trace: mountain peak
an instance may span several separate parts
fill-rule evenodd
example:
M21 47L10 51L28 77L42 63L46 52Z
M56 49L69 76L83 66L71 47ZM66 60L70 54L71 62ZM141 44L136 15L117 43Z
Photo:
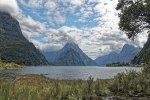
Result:
M71 47L69 48L76 46L78 46L78 44L74 43L66 43L64 47Z
M125 44L122 49L120 53L120 54L125 53L127 53L128 51L128 53L132 51L138 51L138 52L142 49L134 47L133 45Z
M80 65L83 66L83 65L88 66L97 66L97 63L90 58L79 48L78 44L72 43L66 43L66 44L61 50L51 53L48 54L48 53L45 54L43 53L47 59L47 60L51 61L50 60L54 62L55 63L60 62L58 63L62 63L60 65L63 63L58 60L63 58L66 59L67 59L66 61L65 59L66 63L65 65L68 65L69 64L69 66L71 62L72 64L70 65ZM81 60L79 64L74 64L77 62L79 62L79 60L77 60L77 58ZM71 59L68 61L71 61L70 63L67 62L68 58ZM85 64L80 63L82 62ZM73 60L75 62L72 62ZM63 62L64 63L64 59Z
M105 56L102 56L94 60L99 64L99 65L104 66L107 64L117 62L128 62L133 59L136 54L142 49L138 48L135 48L134 46L127 44L125 44L122 49L120 53L119 54L115 52L112 52Z
M130 48L136 48L132 45L126 44L123 46L123 50L125 48L129 49Z

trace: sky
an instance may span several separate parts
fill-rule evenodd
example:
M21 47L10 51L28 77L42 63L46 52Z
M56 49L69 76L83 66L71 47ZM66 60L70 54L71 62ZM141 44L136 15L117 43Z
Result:
M128 39L124 32L120 31L118 25L119 21L118 14L120 12L115 10L118 0L0 0L0 11L4 11L10 13L13 17L19 21L22 32L25 37L36 46L39 50L46 51L56 51L60 49L67 43L74 43L78 44L81 49L90 57L94 59L100 56L109 54L111 52L119 52L123 46L123 45L127 43L133 45L137 47L143 47L143 46L147 39L147 34L142 33L137 36L134 41Z

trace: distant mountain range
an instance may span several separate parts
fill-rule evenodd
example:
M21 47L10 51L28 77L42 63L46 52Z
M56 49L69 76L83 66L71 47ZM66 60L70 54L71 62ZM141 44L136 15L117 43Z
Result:
M138 54L141 49L142 48L135 48L134 46L127 44L125 44L122 49L120 53L119 54L115 52L111 52L110 54L103 56L99 57L96 59L95 60L99 66L106 66L106 64L114 63L119 62L129 62Z
M40 51L36 49L34 45L27 40L22 34L22 32L20 28L19 22L15 19L8 13L2 12L0 12L0 58L6 59L4 60L7 62L14 62L21 65L35 65L33 66L40 65L47 65L49 64L47 60L45 58L40 52Z
M48 52L42 52L43 54L50 63L51 61L54 65L58 65L71 66L97 66L97 63L90 58L81 50L77 44L73 43L67 43L63 48L58 51Z

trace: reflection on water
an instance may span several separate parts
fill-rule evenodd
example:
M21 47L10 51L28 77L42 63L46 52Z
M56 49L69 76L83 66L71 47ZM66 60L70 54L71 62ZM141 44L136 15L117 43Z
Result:
M10 75L8 74L14 75L12 76L17 75L34 74L42 74L49 78L54 79L80 79L87 80L89 76L91 76L95 78L96 79L106 79L114 77L118 73L125 72L131 70L140 71L141 69L142 68L130 67L84 67L80 66L82 67L69 66L65 67L64 66L62 67L51 66L47 67L25 67L21 69L13 70L15 69L11 70L4 70L0 71L0 74L4 73L5 77L9 77Z

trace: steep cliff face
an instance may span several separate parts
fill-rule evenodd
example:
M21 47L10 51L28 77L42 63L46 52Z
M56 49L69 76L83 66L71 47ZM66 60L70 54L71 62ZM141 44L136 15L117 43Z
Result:
M137 64L146 63L150 63L150 34L149 34L147 42L144 44L144 46L140 52L136 55L132 61L133 64Z
M43 52L44 56L46 57L48 61L56 63L54 62L58 62L59 59L65 54L66 54L67 51L71 49L73 49L71 50L75 52L70 52L69 54L70 56L68 56L71 60L70 55L71 56L73 57L74 54L74 56L77 55L75 56L81 60L80 62L80 64L77 65L84 66L82 65L87 66L97 66L97 63L90 58L81 50L77 44L73 43L67 43L63 48L58 51L52 52ZM74 62L71 63L79 62L76 58L76 61L74 58ZM81 63L82 61L84 64ZM64 57L68 58L67 57L67 56ZM78 55L79 53L79 57Z
M19 25L19 22L15 19L8 13L2 12L0 12L0 57L2 57L8 62L14 62L23 65L47 65L48 63L44 56L36 49L34 45L27 40L22 34L22 32Z

